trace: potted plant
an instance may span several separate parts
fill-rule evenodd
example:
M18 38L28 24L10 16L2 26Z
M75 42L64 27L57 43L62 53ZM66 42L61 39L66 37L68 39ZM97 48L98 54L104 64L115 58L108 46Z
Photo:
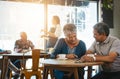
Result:
M102 2L104 8L109 9L113 9L113 0L104 0L100 1Z

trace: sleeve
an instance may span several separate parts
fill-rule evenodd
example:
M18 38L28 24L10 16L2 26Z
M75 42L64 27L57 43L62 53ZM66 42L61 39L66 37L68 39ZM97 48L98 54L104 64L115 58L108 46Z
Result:
M86 46L85 42L83 42L82 47L82 55L85 55L86 51Z
M54 49L51 55L51 58L56 58L56 55L60 53L61 53L61 49L63 45L62 39L63 41L62 37L61 39L59 39L55 45Z
M34 44L31 42L33 41L29 41L30 44L29 44L32 50L34 48Z
M119 39L115 39L117 40L114 40L111 47L110 52L117 52L118 55L120 55L120 40Z
M83 56L86 52L86 47L85 43L81 40L81 41L77 47L76 50L76 54L79 58Z
M19 47L19 43L18 45L19 41L17 39L15 42L14 49L20 48Z

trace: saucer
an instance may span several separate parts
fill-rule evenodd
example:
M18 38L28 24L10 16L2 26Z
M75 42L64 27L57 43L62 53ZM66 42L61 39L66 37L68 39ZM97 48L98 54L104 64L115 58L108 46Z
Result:
M62 60L66 60L68 58L58 58L56 59Z

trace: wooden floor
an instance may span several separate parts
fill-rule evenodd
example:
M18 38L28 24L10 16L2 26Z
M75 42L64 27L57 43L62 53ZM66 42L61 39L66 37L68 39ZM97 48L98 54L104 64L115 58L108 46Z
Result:
M84 79L87 79L87 72L85 72ZM31 79L36 79L35 76L32 76ZM51 79L50 76L51 75L48 75L48 79ZM92 75L96 74L95 73L95 72L94 70ZM12 79L13 79L13 78L12 77ZM19 77L19 79L20 79L20 78Z

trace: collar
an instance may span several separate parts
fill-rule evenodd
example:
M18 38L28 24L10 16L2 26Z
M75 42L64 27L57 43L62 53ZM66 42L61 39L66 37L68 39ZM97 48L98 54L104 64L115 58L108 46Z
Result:
M101 42L103 43L97 42L97 44L105 44L109 42L110 38L110 36L108 36L105 41Z

